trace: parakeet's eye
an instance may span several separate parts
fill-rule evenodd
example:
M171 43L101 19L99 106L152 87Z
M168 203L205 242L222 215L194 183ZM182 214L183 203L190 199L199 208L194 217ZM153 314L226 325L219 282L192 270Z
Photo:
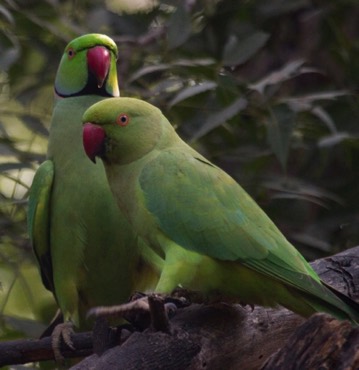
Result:
M69 48L67 52L68 58L68 59L72 59L75 55L76 54L73 48Z
M116 123L117 121L117 124L121 126L125 126L128 125L129 121L130 121L130 117L126 114L120 114L117 118Z

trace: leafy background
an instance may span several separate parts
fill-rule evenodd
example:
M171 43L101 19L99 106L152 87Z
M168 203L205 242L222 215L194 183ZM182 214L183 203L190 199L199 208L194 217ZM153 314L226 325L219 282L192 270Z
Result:
M52 297L41 285L26 229L27 194L34 172L45 157L53 97L52 87L59 59L67 42L78 35L90 32L105 33L114 38L119 48L118 69L122 96L135 96L149 101L162 109L185 140L236 178L308 259L322 257L359 244L359 108L358 93L359 71L359 5L357 0L328 1L290 0L185 0L162 1L140 0L75 1L65 0L3 0L0 4L0 281L0 336L2 340L36 336L50 319L55 309Z

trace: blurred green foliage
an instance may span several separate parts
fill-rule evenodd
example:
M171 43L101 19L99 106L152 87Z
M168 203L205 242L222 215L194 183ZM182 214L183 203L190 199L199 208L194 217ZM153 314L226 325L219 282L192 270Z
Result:
M149 6L141 11L129 8L138 2L115 0L108 1L32 0L5 0L0 5L0 280L0 334L3 339L35 335L50 318L55 308L51 297L41 285L26 232L26 208L27 192L35 170L45 157L48 131L52 107L52 87L59 59L67 42L78 35L90 32L105 33L114 38L119 48L118 69L122 96L133 96L145 99L161 108L185 140L231 174L257 201L293 243L310 259L333 253L359 244L359 113L358 95L359 75L359 6L356 0L331 1L285 0L194 0L142 1Z

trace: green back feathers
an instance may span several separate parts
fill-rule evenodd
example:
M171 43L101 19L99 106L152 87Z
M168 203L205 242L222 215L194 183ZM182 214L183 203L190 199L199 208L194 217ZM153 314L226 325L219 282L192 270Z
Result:
M49 247L50 242L49 227L51 194L54 177L54 169L53 162L49 160L43 162L35 174L29 194L29 200L27 218L28 231L32 245L34 246L34 251L41 269L40 268L43 283L46 288L52 291L54 291L51 262L51 257Z

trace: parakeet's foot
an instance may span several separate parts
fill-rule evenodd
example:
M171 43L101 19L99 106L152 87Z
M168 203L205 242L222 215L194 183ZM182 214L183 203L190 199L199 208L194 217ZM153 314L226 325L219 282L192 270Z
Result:
M92 308L88 311L87 315L88 319L90 317L122 317L129 313L134 313L149 312L149 308L147 296L143 296L143 297L136 299L124 304L111 306L100 306Z
M60 347L62 339L66 345L73 350L75 350L71 337L72 334L74 334L74 326L72 322L68 321L65 322L57 325L54 329L51 335L51 337L52 347L55 359L57 362L61 362L64 360L64 356L62 355Z
M169 325L164 324L176 314L178 308L182 308L189 304L185 299L159 294L154 294L146 295L142 293L136 292L131 298L132 303L133 302L141 300L140 305L137 310L132 310L124 314L123 317L134 326L137 330L143 330L151 326L155 331L168 331Z
M173 317L178 307L183 307L184 303L181 299L170 297L164 297L158 294L144 295L137 293L130 302L121 305L96 307L89 310L87 316L102 317L122 317L126 319L138 329L143 330L151 325L153 329L161 331L167 331L169 326L167 323L168 321L168 317Z
M171 296L173 299L177 299L187 303L187 305L190 303L196 303L200 304L204 303L208 303L209 299L207 295L203 294L202 292L190 290L178 286L172 291Z

